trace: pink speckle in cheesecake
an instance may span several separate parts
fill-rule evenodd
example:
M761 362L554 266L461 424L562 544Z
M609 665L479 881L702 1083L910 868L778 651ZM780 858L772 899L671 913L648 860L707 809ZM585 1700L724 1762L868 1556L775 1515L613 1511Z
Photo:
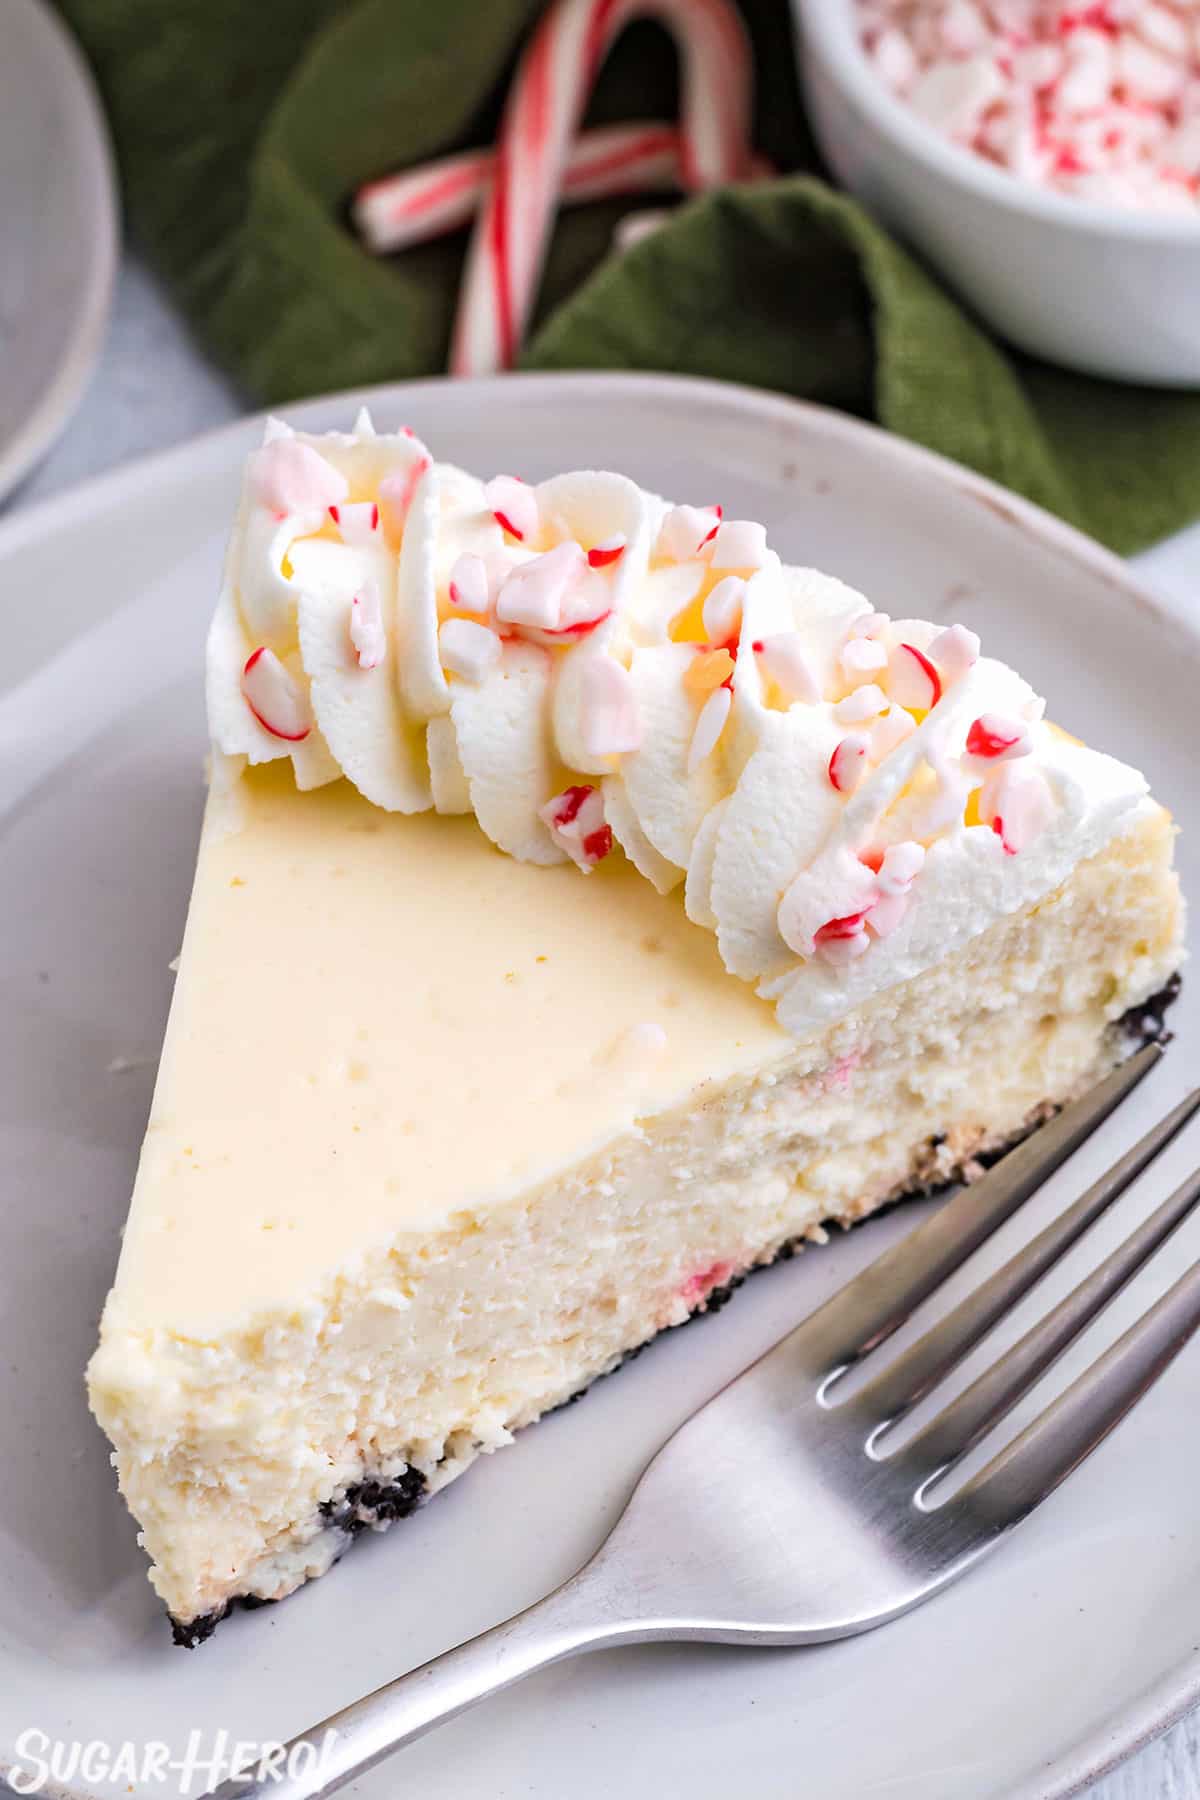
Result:
M696 1309L709 1295L713 1290L728 1283L735 1270L735 1264L727 1260L718 1260L695 1272L684 1282L679 1290L679 1297L689 1311Z
M863 1052L859 1049L845 1055L822 1074L821 1083L823 1091L833 1093L847 1093L852 1085L853 1077L863 1061Z

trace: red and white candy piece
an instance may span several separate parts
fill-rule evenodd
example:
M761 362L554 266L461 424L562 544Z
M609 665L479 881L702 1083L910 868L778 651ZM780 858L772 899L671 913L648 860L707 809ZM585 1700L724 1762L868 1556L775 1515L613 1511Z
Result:
M839 662L846 680L853 685L874 681L888 666L888 653L883 643L868 635L850 636L839 653Z
M887 697L878 685L869 682L857 687L833 707L833 716L837 723L847 725L858 725L877 720L887 709L889 704ZM903 714L913 729L910 715Z
M728 687L721 685L711 690L700 711L689 747L687 770L689 776L695 774L716 748L730 714L732 695Z
M815 704L821 700L821 687L814 668L803 647L803 640L797 631L782 631L754 641L752 648L764 673L778 689L788 706L796 702Z
M373 502L341 503L328 506L328 514L344 543L359 547L366 547L378 541L380 518L379 506Z
M755 521L747 520L722 520L711 539L711 548L706 551L710 565L714 570L754 570L764 566L768 556L765 526Z
M910 903L910 890L924 863L926 853L921 844L911 840L905 840L889 846L880 858L876 875L880 896L867 913L866 924L873 936L881 939L890 936L906 916Z
M433 460L424 452L404 471L397 470L384 477L378 488L378 499L383 525L392 539L397 542L403 533L418 485L431 466Z
M980 792L979 811L982 822L990 827L1000 839L1006 854L1015 855L1028 848L1048 825L1053 815L1054 803L1049 784L1037 768L1024 761L1001 764L987 779Z
M930 645L928 655L941 674L944 683L953 683L966 675L979 659L980 641L978 635L960 624L954 624L940 632Z
M655 545L654 556L659 559L675 562L685 562L695 559L703 546L715 537L723 516L720 504L701 508L685 505L671 508L664 516Z
M880 763L918 729L911 715L899 705L893 704L870 727L871 755L873 762Z
M856 790L866 772L870 740L863 734L854 731L841 740L831 754L828 765L828 777L835 790L848 796Z
M349 624L349 635L361 669L368 670L377 667L383 662L386 651L386 638L378 587L373 579L368 578L352 600Z
M937 669L925 653L910 643L901 643L893 648L888 659L888 691L892 700L908 710L930 711L942 697L942 683Z
M926 859L926 851L921 844L913 840L902 840L887 847L879 861L876 871L876 882L882 894L893 895L906 892L922 869Z
M483 616L488 613L490 602L488 574L487 568L481 556L468 552L460 555L451 567L448 585L448 598L451 605L463 612Z
M746 590L745 580L738 576L726 576L716 583L703 603L702 618L707 639L711 644L726 645L740 634Z
M248 467L250 489L257 501L278 516L294 515L323 517L329 507L341 503L349 491L347 479L312 447L291 436L275 436L251 456Z
M576 622L566 614L568 598L587 570L586 556L579 544L569 540L516 566L499 589L495 607L497 619L504 623L550 631L558 631Z
M502 647L498 636L486 626L470 619L453 617L441 622L438 633L440 658L444 669L477 686L500 661Z
M1016 759L1028 755L1032 747L1031 733L1026 722L1007 715L986 712L974 720L968 730L966 741L966 751L969 756L984 762Z
M271 735L288 742L301 742L310 734L313 722L308 696L273 650L261 645L251 653L244 666L241 681L242 694L252 714Z
M870 948L870 940L867 934L866 926L871 906L858 912L830 920L819 928L815 935L814 944L815 953L823 960L835 964L843 964L855 960Z
M530 486L516 477L501 475L488 482L485 489L485 502L503 529L520 543L531 543L539 536L540 520L536 494Z
M539 816L547 826L554 841L584 872L590 872L613 848L612 828L605 822L603 797L599 789L589 784L569 786L539 810Z
M592 569L601 569L612 566L620 559L626 548L626 540L623 534L618 533L589 548L587 552L587 562Z
M864 638L877 639L882 637L891 621L889 615L879 612L870 612L859 616L852 622L847 637L860 639Z
M633 753L641 747L643 733L633 681L628 671L609 655L588 656L580 675L580 729L583 745L589 757L605 757Z

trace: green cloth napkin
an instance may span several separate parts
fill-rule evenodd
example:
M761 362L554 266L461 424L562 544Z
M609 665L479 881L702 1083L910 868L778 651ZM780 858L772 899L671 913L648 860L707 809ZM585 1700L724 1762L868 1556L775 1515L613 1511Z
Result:
M517 52L542 0L144 0L59 0L93 60L110 111L132 224L214 352L259 400L277 404L317 391L442 371L462 262L464 235L377 261L362 251L349 224L348 202L360 181L471 144L490 143ZM738 380L851 410L987 473L1129 553L1200 514L1200 396L1124 387L1054 371L1001 345L861 208L821 180L797 93L786 0L742 0L759 64L757 144L785 174L768 184L725 190L683 205L665 227L622 255L612 251L612 229L629 205L605 202L565 214L558 225L525 368L660 368ZM659 26L638 22L621 39L601 74L588 121L674 115L678 98L674 49Z

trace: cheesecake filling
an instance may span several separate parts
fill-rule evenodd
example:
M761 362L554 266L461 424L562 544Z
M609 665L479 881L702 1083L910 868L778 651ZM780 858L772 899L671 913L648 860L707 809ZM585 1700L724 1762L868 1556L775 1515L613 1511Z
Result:
M889 617L835 578L781 564L757 522L724 518L720 507L671 506L615 473L577 472L532 487L503 474L486 483L433 459L412 435L377 436L364 414L353 433L301 438L276 422L249 466L208 651L208 709L215 747L231 768L287 759L302 790L345 777L384 811L470 813L499 850L537 867L569 862L588 875L617 850L662 894L680 888L688 917L715 934L724 966L773 1004L786 1031L800 1037L952 954L993 921L1037 901L1131 821L1147 789L1138 772L1083 747L1044 720L1044 702L965 627Z
M457 1202L421 1190L406 1087L387 1084L368 1109L365 1158L355 1162L355 1117L320 1097L322 1132L305 1135L306 1081L246 1110L239 1050L205 1030L167 1048L167 1080L193 1097L184 1160L157 1161L176 1124L157 1104L122 1261L89 1377L93 1407L116 1446L121 1483L155 1566L151 1578L187 1641L234 1598L277 1599L330 1566L359 1527L381 1528L662 1330L681 1323L749 1270L905 1194L966 1175L1125 1054L1120 1019L1165 984L1178 961L1179 913L1168 871L1172 831L1161 810L1149 807L1134 829L1084 864L1047 900L995 924L955 957L799 1043L790 1042L748 992L724 974L703 932L681 927L706 957L693 971L702 1004L719 1009L721 994L759 1009L773 1038L743 1043L705 1077L682 1065L672 1100L630 1106L616 1080L602 1097L608 1132L520 1185L486 1182L486 1154L473 1163L474 1121L448 1101L439 1132L454 1135L441 1160L462 1175ZM232 961L230 980L260 959L266 933L226 882L210 885L193 946L215 927ZM517 1148L537 1138L537 1116L497 1067L486 1037L462 1053L462 1092L498 1080ZM304 815L314 799L282 789L257 880L277 870L278 892L305 879L283 825ZM538 1014L531 986L503 984L500 1029L517 1064L533 1049L522 1031ZM319 1015L296 1045L294 1020L252 1037L260 1052L289 1038L300 1060L324 1035ZM315 897L337 930L365 909L344 879L340 904L323 885ZM392 843L399 889L414 821L396 820L362 844ZM361 826L372 810L342 784L316 801ZM292 981L315 1014L327 972L292 970ZM410 1036L401 993L386 991L401 1044ZM204 1182L203 1170L233 1168L242 1179ZM707 1051L736 1023L727 1013L714 1027ZM628 939L598 976L615 979ZM237 839L225 831L211 842L231 857Z

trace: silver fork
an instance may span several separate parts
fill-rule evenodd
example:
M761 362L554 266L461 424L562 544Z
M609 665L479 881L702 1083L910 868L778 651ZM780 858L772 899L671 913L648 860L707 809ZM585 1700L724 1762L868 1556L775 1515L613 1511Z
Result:
M227 1781L215 1800L322 1800L415 1738L539 1668L584 1651L656 1640L705 1640L764 1646L810 1643L852 1635L885 1623L933 1596L992 1550L1098 1445L1157 1378L1200 1324L1200 1261L1192 1266L1150 1309L986 1466L940 1504L929 1491L1014 1405L1188 1215L1200 1197L1200 1170L1153 1211L1086 1279L903 1446L888 1453L888 1430L937 1385L1145 1169L1200 1108L1200 1089L1188 1097L1034 1239L895 1359L879 1359L879 1346L1090 1134L1162 1056L1152 1044L1041 1129L856 1278L687 1421L649 1464L614 1531L582 1570L542 1601L353 1704L293 1742L329 1742L312 1773ZM842 1399L843 1376L866 1357L866 1383Z

